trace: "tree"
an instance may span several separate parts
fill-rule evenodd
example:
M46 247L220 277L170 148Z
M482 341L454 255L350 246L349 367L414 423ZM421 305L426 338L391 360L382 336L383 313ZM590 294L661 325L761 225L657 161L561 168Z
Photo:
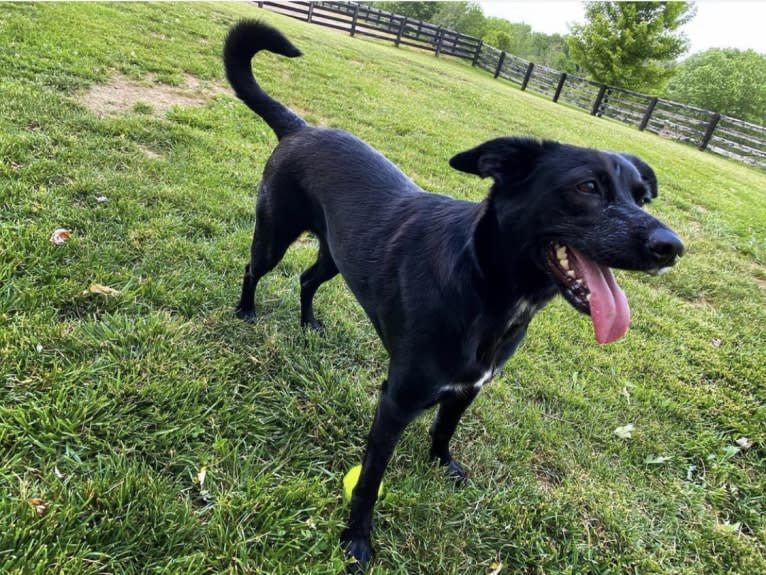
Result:
M368 3L383 10L422 20L479 38L489 45L514 55L564 71L574 71L575 67L568 54L568 47L564 36L557 34L550 35L533 32L530 26L524 23L513 23L501 18L484 16L480 5L473 1L455 1L451 2L374 2Z
M457 1L455 2L440 2L440 7L436 13L431 17L430 22L437 25L470 35L477 37L481 37L484 33L486 19L481 8L476 2L468 1Z
M522 23L512 23L506 20L495 17L491 17L486 19L486 30L482 39L487 43L497 48L518 56L526 58L532 51L532 31L529 25Z
M482 39L484 43L503 51L508 52L512 52L513 39L508 33L502 30L494 29L484 34Z
M766 56L751 50L724 49L714 48L690 57L679 66L679 71L670 81L666 93L669 98L761 124L766 124Z
M569 56L569 48L567 42L566 37L559 34L553 34L549 35L544 33L532 32L531 42L533 47L533 52L528 58L537 63L541 63L561 71L574 72L576 68L573 61Z
M438 25L466 34L481 37L484 33L486 19L481 8L477 2L468 1L411 2L405 1L395 2L374 2L364 3L389 12Z
M482 40L489 45L519 57L564 71L573 72L574 66L568 55L568 48L565 37L559 34L549 34L534 32L527 23L513 23L497 17L487 17L486 26Z
M571 57L596 81L632 89L648 91L662 89L674 72L674 61L688 49L688 39L677 30L695 15L695 5L682 2L586 2L586 24L573 24L568 42Z
M422 2L396 1L394 2L370 2L370 4L382 10L409 17L419 20L428 21L437 13L444 2Z

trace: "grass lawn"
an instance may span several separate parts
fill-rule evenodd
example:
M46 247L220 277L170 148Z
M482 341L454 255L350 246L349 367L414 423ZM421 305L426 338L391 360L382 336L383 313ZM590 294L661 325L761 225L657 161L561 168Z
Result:
M296 61L262 53L255 62L263 87L316 124L347 128L380 149L425 189L478 200L488 184L449 169L452 154L499 135L526 134L638 154L656 167L661 197L649 208L681 234L689 250L674 271L660 277L617 273L635 315L627 338L606 347L596 345L589 320L559 299L538 315L521 350L473 405L455 436L454 452L473 474L469 485L457 490L427 458L429 416L409 427L386 474L387 497L376 509L374 574L464 574L513 573L765 573L766 558L766 174L525 93L461 62L357 39L240 4L0 4L0 565L1 574L155 573L339 573L344 560L336 541L346 517L340 483L343 472L359 461L387 361L373 329L339 277L322 287L315 303L327 335L304 334L299 327L298 275L315 260L316 242L305 236L258 288L259 323L249 326L232 317L252 230L256 183L276 137L226 89L220 58L223 35L240 16L259 16L279 26L306 54ZM48 241L55 228L71 229L70 239L59 247ZM631 424L632 438L620 438L614 429ZM95 284L118 290L103 295Z

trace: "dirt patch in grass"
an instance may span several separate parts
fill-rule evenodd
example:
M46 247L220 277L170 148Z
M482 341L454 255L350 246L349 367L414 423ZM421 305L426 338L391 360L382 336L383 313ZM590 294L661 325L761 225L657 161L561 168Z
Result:
M139 145L139 148L148 159L158 159L162 157L161 154L143 145Z
M699 308L716 308L715 304L709 300L705 294L700 294L702 295L692 298L686 300L692 305Z
M140 110L158 115L162 115L173 106L201 106L217 95L230 93L225 89L215 84L202 81L190 75L184 76L184 85L179 87L160 83L150 76L145 80L137 81L118 74L107 83L94 85L80 97L79 101L101 117L108 115L122 113L132 110Z
M754 263L750 265L753 281L761 288L766 290L766 267Z
M533 455L531 465L531 469L535 476L539 486L543 491L548 492L556 488L562 484L565 476L565 472L562 466L555 461L555 454L545 450L537 450Z
M548 492L556 488L561 484L563 480L558 470L552 467L544 465L535 465L532 469L535 475L538 485L543 491Z

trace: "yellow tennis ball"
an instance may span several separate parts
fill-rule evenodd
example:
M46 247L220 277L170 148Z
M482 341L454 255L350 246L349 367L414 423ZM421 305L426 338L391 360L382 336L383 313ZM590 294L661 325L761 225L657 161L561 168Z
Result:
M351 499L353 490L357 483L362 469L362 465L356 465L347 472L343 479L343 490L344 500L348 503ZM378 490L378 498L382 497L384 493L384 488L382 480Z

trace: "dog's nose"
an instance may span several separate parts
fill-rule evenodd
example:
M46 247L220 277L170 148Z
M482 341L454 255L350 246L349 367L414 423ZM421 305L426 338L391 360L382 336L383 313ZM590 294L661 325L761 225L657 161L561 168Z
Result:
M647 241L647 247L651 255L654 259L658 267L665 267L673 264L677 256L683 255L684 250L684 246L681 240L671 231L665 228L658 228L651 232Z

